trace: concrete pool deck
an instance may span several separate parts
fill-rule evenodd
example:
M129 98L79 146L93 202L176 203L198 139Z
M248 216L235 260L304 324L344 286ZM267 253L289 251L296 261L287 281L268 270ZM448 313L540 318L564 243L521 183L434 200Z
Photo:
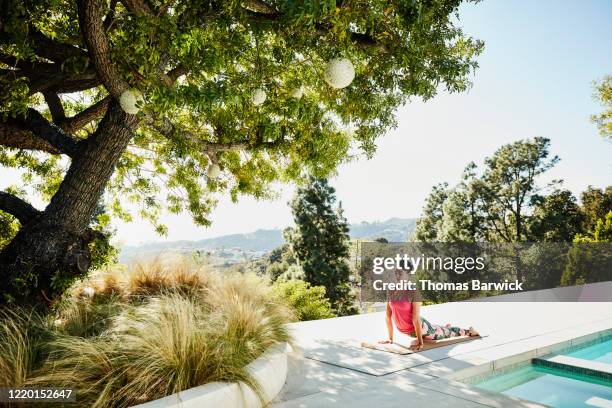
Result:
M386 338L384 312L292 324L291 329L296 340L296 351L291 357L287 382L273 406L281 408L342 406L359 407L387 407L408 405L446 407L503 407L508 406L537 407L541 405L500 394L477 389L458 381L552 353L576 344L602 337L606 333L612 333L612 303L587 303L463 302L422 307L422 315L432 322L443 324L448 322L465 327L474 326L488 337L407 355L400 355L362 348L358 345L363 341L371 342ZM396 332L395 337L398 342L409 338Z

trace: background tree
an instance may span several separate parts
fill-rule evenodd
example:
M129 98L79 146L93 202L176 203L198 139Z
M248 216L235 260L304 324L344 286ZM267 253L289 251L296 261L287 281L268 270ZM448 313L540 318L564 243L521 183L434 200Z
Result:
M537 137L532 140L524 140L502 146L489 158L485 159L484 168L480 175L476 164L470 163L465 169L460 183L452 188L446 183L435 185L426 201L422 216L418 219L415 237L418 241L429 242L472 242L476 241L501 242L520 242L529 239L529 221L533 211L533 206L543 198L539 194L548 186L540 186L537 182L538 177L555 165L559 160L557 156L548 159L550 140ZM552 217L547 220L552 222Z
M269 255L267 261L267 265L264 273L269 277L271 281L275 281L287 271L292 265L296 265L296 261L290 246L290 245L286 243L272 250Z
M316 178L311 178L306 186L300 187L291 203L295 226L288 236L291 247L304 273L304 280L314 286L323 286L334 310L340 315L355 314L356 308L350 286L350 269L348 264L349 250L349 229L347 220L343 216L341 206L335 207L335 189L329 185L326 179Z
M537 137L532 140L524 140L502 146L489 158L485 159L485 168L482 178L482 198L486 215L485 221L490 229L494 230L499 240L503 242L520 242L526 240L527 216L527 209L531 205L533 196L543 189L536 182L537 178L555 165L560 160L556 155L549 159L550 139Z
M593 231L599 221L605 218L608 212L612 211L612 186L607 186L605 190L589 186L581 195L582 210L585 216L583 230L586 233Z
M438 241L438 233L443 216L444 215L443 208L444 203L448 197L449 193L448 183L441 183L432 187L432 190L426 200L421 217L417 221L414 236L417 241L428 242L433 242Z
M567 190L556 190L547 196L534 198L534 209L529 221L529 230L528 237L530 241L547 242L570 242L581 232L585 217L573 194Z
M482 184L477 178L477 167L475 163L471 162L464 170L461 181L455 188L450 190L446 199L442 205L442 212L437 233L437 240L443 242L472 242L481 241L484 239L486 231L483 227L482 202L480 198L480 192L482 188Z
M606 214L605 218L598 220L594 229L591 234L579 234L574 241L575 245L570 250L567 254L567 260L566 267L561 277L561 285L579 285L581 284L612 280L612 210Z
M41 211L10 192L0 193L0 209L20 223L20 230L0 254L0 300L45 304L56 297L77 277L84 276L91 264L90 244L100 236L89 224L101 199L111 215L131 219L125 202L139 205L138 216L150 219L161 234L166 228L156 222L160 211L189 211L197 224L209 225L208 215L221 193L228 192L235 201L242 193L264 198L270 195L271 182L296 180L308 172L324 177L346 158L351 145L370 155L375 151L375 140L394 124L394 110L412 96L431 98L442 85L452 92L465 90L483 44L465 36L455 22L460 0L428 2L348 1L313 1L247 0L243 1L79 0L75 3L63 0L24 1L4 1L0 19L0 140L2 165L22 168L25 185L40 193L48 204ZM349 123L355 131L344 131Z
M597 222L595 227L592 232L584 234L578 234L573 242L583 243L596 242L612 242L612 209L603 217Z
M602 137L612 140L612 75L606 75L602 80L596 83L594 97L602 106L603 110L600 114L595 114L591 116L591 120L595 123Z

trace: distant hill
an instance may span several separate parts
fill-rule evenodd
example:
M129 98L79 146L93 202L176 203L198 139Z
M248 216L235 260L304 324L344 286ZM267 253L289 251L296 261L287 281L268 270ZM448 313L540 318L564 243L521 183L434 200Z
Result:
M163 252L180 252L207 251L223 249L234 249L255 255L262 254L282 245L284 241L281 229L262 229L248 233L227 235L195 241L186 240L165 242L157 242L134 246L126 246L121 249L120 261L125 262L137 257L143 257ZM365 222L350 225L350 237L356 239L369 239L384 238L391 242L405 241L415 228L415 219L392 218L385 221Z
M414 231L416 223L416 219L391 218L385 221L365 222L350 225L350 234L351 238L370 239L385 238L390 242L399 242L406 241L409 235Z

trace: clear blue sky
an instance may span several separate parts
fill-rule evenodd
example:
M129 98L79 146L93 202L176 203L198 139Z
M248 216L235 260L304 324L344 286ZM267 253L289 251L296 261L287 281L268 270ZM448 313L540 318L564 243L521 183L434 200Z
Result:
M479 61L480 67L473 78L474 86L469 92L455 95L443 94L425 104L416 100L398 111L399 127L380 141L377 155L369 161L364 159L342 166L333 181L350 222L381 220L391 217L417 217L432 186L440 181L457 182L461 171L470 160L479 163L503 144L536 136L551 138L553 154L560 155L561 161L550 173L550 178L563 178L565 187L578 194L589 185L601 187L612 184L612 143L602 140L588 117L601 109L592 99L592 81L612 71L612 0L583 1L518 1L486 0L478 4L467 4L461 7L460 19L466 33L485 41L485 50ZM284 227L291 223L291 215L286 204L293 192L292 187L281 187L278 200L260 202L244 197L237 205L223 199L212 215L213 224L209 229L193 226L188 215L164 217L170 228L168 239L198 239L231 233L252 231L258 228ZM118 225L118 239L128 244L161 239L145 221Z

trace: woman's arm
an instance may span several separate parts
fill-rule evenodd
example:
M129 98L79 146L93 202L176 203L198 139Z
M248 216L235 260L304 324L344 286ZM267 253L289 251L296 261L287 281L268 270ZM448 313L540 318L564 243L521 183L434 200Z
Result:
M386 316L385 316L388 333L388 336L389 340L385 340L379 342L381 343L393 343L393 336L394 332L392 318L392 310L389 302L387 302L386 309Z
M412 302L412 320L413 326L415 330L415 335L416 339L410 347L415 350L419 350L423 347L422 331L422 327L420 317L420 310L421 302Z

